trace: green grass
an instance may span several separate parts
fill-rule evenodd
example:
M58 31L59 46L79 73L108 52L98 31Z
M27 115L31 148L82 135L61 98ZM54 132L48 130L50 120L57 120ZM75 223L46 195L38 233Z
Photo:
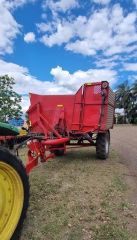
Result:
M120 164L117 154L113 151L111 151L110 158L106 161L100 161L96 159L94 148L86 148L88 149L73 150L68 152L66 156L52 160L34 169L30 175L31 192L30 199L30 205L22 233L21 240L86 240L90 239L95 240L136 240L137 236L130 229L129 224L133 224L137 221L132 214L132 208L126 199L127 197L128 188L123 177L124 173L128 170L124 166ZM23 149L20 154L25 160L25 153Z

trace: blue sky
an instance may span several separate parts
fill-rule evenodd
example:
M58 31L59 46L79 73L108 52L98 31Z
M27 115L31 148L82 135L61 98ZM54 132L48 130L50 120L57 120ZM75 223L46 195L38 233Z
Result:
M123 0L119 1L113 0L0 0L0 75L8 74L16 79L15 90L23 96L22 105L24 110L28 109L28 93L32 92L44 94L67 94L75 92L84 82L95 81L108 80L112 88L116 89L117 85L127 79L131 85L137 79L136 75L137 71L137 0Z

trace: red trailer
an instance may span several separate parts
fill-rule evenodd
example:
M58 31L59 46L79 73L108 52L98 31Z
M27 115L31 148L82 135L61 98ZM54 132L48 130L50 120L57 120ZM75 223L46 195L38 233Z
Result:
M96 147L96 153L98 158L103 159L107 159L109 152L110 138L110 134L109 129L113 128L114 116L115 100L115 96L114 92L110 89L108 81L102 81L104 82L88 83L84 84L74 95L44 95L30 94L30 106L28 111L29 119L31 123L31 132L35 137L30 139L27 143L29 149L28 154L28 161L26 167L27 172L30 172L32 168L38 164L38 161L44 162L55 155L60 156L65 153L67 148L77 147L94 146Z

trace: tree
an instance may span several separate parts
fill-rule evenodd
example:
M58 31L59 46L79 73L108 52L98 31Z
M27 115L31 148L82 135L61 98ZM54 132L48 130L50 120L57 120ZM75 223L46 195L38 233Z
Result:
M124 114L123 123L126 123L128 119L129 124L130 123L137 123L137 79L131 87L129 87L129 86L127 81L126 81L118 86L116 93L116 107L119 108L123 108L124 110Z
M130 89L128 85L128 81L125 81L125 82L119 85L116 92L116 107L119 108L123 108L124 110L124 117L123 122L126 123L126 119L128 115L128 112L130 107L132 94L131 95Z
M137 80L136 80L130 90L132 95L132 99L131 104L132 106L130 110L129 114L131 121L129 122L133 123L137 123Z
M135 96L137 98L137 80L136 80L133 85L133 88L132 89ZM136 99L136 100L137 100L137 99Z
M15 85L15 80L7 75L3 75L5 76L0 76L0 121L2 122L6 122L9 118L13 118L18 115L22 114L21 109L20 103L21 101L21 96L14 91L13 89L14 83Z

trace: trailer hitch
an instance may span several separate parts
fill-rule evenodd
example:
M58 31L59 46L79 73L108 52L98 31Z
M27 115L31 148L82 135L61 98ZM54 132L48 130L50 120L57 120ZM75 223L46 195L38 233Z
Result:
M27 173L30 173L31 170L38 165L39 161L43 163L44 162L48 161L50 159L55 157L54 153L51 153L52 152L52 149L62 149L59 146L59 145L64 144L64 149L66 144L69 140L69 138L60 138L58 139L36 139L30 140L27 142L28 150L28 161L27 159L26 169ZM46 152L51 152L49 153L51 154L46 155Z

